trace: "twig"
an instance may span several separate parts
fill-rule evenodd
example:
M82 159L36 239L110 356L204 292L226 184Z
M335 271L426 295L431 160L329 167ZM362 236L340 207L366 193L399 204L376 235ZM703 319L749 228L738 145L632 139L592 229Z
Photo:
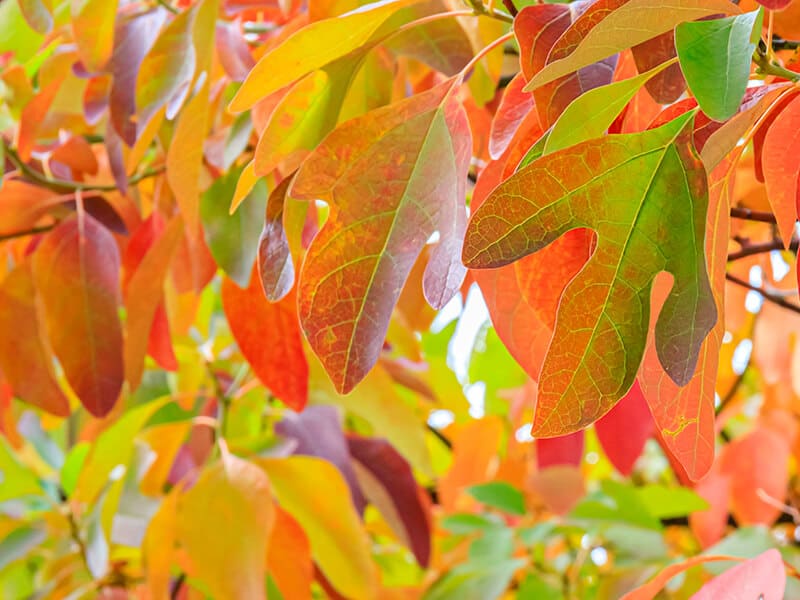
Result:
M757 286L753 285L730 273L726 273L726 279L736 284L761 294L764 299L786 309L800 314L800 306L789 302L779 296L773 294Z
M156 0L156 3L164 8L173 14L180 14L180 11L176 8L174 7L165 0Z
M773 35L772 44L773 50L795 50L800 47L800 40L791 40L783 39L777 36Z
M452 449L452 442L445 436L436 428L429 424L427 424L427 427L430 432L441 441L441 443L449 449Z
M89 564L87 547L81 536L79 526L71 509L67 506L66 516L70 527L70 535L74 542L77 544L82 561L88 573L93 577L92 570Z
M6 241L12 239L34 235L45 232L49 231L55 227L57 223L55 223L50 225L30 228L31 229L14 232L6 234L0 235L0 242Z
M730 262L751 256L776 250L784 250L784 246L782 240L771 240L773 241L758 244L746 245L738 251L728 254L727 261ZM788 250L796 252L798 248L798 240L794 239L791 243Z
M769 223L777 223L775 216L772 213L764 211L755 211L747 208L737 207L732 207L730 210L730 216L737 219L746 220Z
M177 600L180 592L185 582L186 576L185 572L181 572L174 582L171 589L170 594L170 600Z
M512 17L516 17L518 13L518 11L515 5L514 4L513 0L502 0L503 4L511 15Z

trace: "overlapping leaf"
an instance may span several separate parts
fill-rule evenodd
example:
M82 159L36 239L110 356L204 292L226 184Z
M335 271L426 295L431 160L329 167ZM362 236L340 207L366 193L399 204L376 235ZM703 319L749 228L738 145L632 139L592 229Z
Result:
M309 248L301 271L298 290L300 320L310 344L340 392L349 392L366 374L377 361L389 323L390 314L415 261L432 234L438 230L440 239L431 255L423 284L426 297L434 307L442 307L459 288L465 272L458 258L465 219L464 198L466 174L472 143L463 109L452 96L453 81L449 81L426 92L344 123L331 133L302 166L289 190L295 198L325 200L331 207L330 217Z
M563 292L552 342L542 369L533 435L554 436L572 432L601 417L629 390L643 355L649 326L650 290L655 274L664 269L674 274L676 281L656 324L656 340L659 358L672 379L681 386L691 379L702 341L717 319L706 270L703 241L708 199L705 172L691 144L691 115L684 115L660 128L639 134L613 136L588 142L539 158L502 184L473 215L468 228L463 254L465 264L473 268L500 267L545 247L571 229L588 226L597 232L597 247L589 261ZM627 182L625 188L609 187L621 179Z
M800 150L800 97L795 97L780 113L768 130L764 142L763 153L769 158L763 162L764 178L770 204L776 216L781 235L785 245L790 244L797 215L797 202L798 178L800 174L800 167L794 158Z

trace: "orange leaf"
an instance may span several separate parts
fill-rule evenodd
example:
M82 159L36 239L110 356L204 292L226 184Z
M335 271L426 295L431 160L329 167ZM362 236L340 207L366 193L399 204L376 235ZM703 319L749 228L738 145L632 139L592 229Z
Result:
M771 548L758 556L733 567L712 580L692 596L692 600L715 600L722 597L728 600L750 600L756 598L760 600L783 600L786 583L786 576L782 557L777 549Z
M294 293L279 302L271 303L265 299L259 276L254 272L247 289L241 289L231 280L227 278L222 283L222 303L233 334L243 354L261 381L280 399L294 410L302 410L308 399L308 365L303 351L301 334L298 325Z
M624 595L620 600L653 600L663 588L673 577L694 566L708 562L729 561L742 561L743 559L738 557L723 555L699 555L668 566L658 573L658 575L646 584Z
M102 70L111 57L113 48L114 36L114 25L117 9L117 0L77 0L72 2L71 8L73 33L80 57L87 70L94 73Z
M781 112L769 128L764 140L763 155L767 158L762 163L765 183L770 204L776 217L782 240L787 248L791 241L798 212L797 205L798 177L800 173L800 164L794 159L800 152L800 96L798 96Z
M79 213L77 217L66 220L45 236L34 254L33 263L34 280L42 298L47 329L53 349L63 368L68 382L84 406L95 416L102 417L110 411L118 398L124 376L122 332L118 314L120 258L116 242L111 234L89 215Z
M37 313L36 305L37 297L32 278L30 263L25 262L12 271L0 284L0 331L7 332L0 336L0 368L13 389L17 397L58 416L68 416L69 404L57 381L52 360Z
M62 203L64 199L47 189L29 184L21 181L12 179L4 182L0 191L0 236L26 230L36 224L40 218L46 214L49 209Z
M269 575L274 579L277 586L284 598L295 600L311 600L311 586L314 576L314 572L309 541L301 526L290 514L280 507L275 507L275 520L269 543L266 564Z

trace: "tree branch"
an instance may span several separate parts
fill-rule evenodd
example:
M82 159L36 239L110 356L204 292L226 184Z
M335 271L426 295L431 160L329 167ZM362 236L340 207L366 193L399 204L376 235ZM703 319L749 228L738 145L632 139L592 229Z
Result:
M727 261L730 262L751 256L776 250L784 250L784 246L782 240L771 240L773 241L758 244L746 245L738 251L728 254ZM798 246L798 240L794 239L787 250L797 252Z
M515 5L514 4L513 0L503 0L503 4L511 15L512 17L516 17L518 13L518 11Z
M30 236L46 232L54 228L57 223L53 223L53 224L45 226L35 227L27 230L23 230L6 234L0 235L0 242L21 237Z
M786 309L800 314L800 306L792 303L779 296L770 293L762 288L755 286L744 280L730 273L726 273L726 279L731 282L761 294L764 299Z
M737 219L746 220L769 223L776 223L776 218L772 213L764 211L755 211L747 208L737 207L732 207L730 210L730 216Z

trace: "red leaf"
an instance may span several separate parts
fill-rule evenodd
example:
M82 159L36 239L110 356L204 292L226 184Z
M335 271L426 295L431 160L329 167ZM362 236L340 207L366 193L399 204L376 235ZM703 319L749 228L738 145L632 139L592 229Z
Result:
M676 52L674 40L674 31L671 30L636 46L632 50L638 72L643 73L676 56ZM677 63L670 66L647 81L645 87L655 101L661 104L669 104L677 100L686 89L686 83L679 64Z
M222 285L222 297L223 307L232 331L241 351L261 381L281 400L291 408L298 411L304 409L308 396L308 366L303 350L302 339L298 322L294 293L275 303L269 303L264 296L260 279L255 272L247 289L241 289L232 280L225 278Z
M69 404L57 381L53 366L53 361L45 343L43 327L37 316L36 305L36 295L29 262L25 262L12 271L0 284L0 331L7 332L0 336L0 368L13 389L15 396L58 416L68 416Z
M654 422L646 401L638 382L635 382L631 389L608 413L595 423L595 429L599 440L608 458L622 475L630 475L635 462L641 454L647 439L652 435L654 428Z
M266 212L264 226L259 240L258 257L258 269L264 292L268 300L272 302L280 300L290 292L294 284L294 266L290 252L289 244L283 224L283 216L286 194L292 178L287 176L281 183L270 195L266 207Z
M408 462L384 439L369 438L352 435L348 437L348 444L362 488L370 501L381 513L398 536L412 551L420 566L427 567L430 559L432 530L431 526L430 503L426 494L418 485Z
M757 2L769 10L776 10L778 11L783 10L791 4L792 0L757 0Z
M696 484L694 491L709 503L709 509L693 512L689 517L690 528L697 538L703 548L707 548L721 540L725 533L728 519L728 505L730 489L730 482L728 477L714 469L705 477Z
M112 235L91 216L80 213L77 217L66 220L45 236L34 254L33 263L34 280L42 298L47 329L53 349L63 368L68 382L82 403L93 415L101 417L108 413L116 402L122 385L124 372L122 332L118 314L119 302L119 279L120 259L117 245Z
M726 600L783 600L786 583L786 577L782 558L780 553L777 549L771 548L758 556L743 563L735 566L721 574L705 585L690 600L716 600L722 598Z
M579 466L583 455L584 443L584 431L581 430L568 435L550 438L536 440L536 451L537 461L539 469L544 469L551 466L564 465L570 465Z
M537 118L534 108L533 94L521 91L526 82L523 73L518 73L509 83L504 91L492 122L489 144L489 150L491 158L496 160L504 153L509 146L515 134L523 121L529 118Z
M782 110L770 127L764 140L763 154L770 158L762 163L768 198L776 218L783 242L787 248L791 241L798 210L797 205L798 177L800 173L800 164L796 159L800 151L800 96L796 96L786 108Z

